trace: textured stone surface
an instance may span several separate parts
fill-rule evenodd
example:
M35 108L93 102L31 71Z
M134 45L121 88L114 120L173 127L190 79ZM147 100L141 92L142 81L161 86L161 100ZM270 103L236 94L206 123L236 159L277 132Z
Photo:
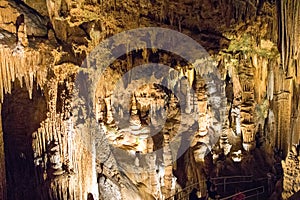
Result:
M283 199L287 199L293 195L294 193L299 191L300 183L299 175L300 171L299 162L299 145L294 145L291 149L291 150L288 154L288 155L284 161L282 161L282 164L284 172L283 183L283 187L284 191L282 195Z
M90 199L92 194L94 199L161 199L171 196L184 187L202 180L207 176L243 174L251 173L263 176L273 164L273 149L280 149L287 158L284 162L283 199L300 189L297 177L294 182L288 181L290 176L296 176L299 156L291 145L298 144L300 137L298 110L299 102L299 1L285 0L280 1L226 0L175 1L171 0L137 1L53 0L22 1L2 0L0 5L0 93L2 112L2 124L0 134L0 199ZM189 64L202 65L206 60L199 60L195 63L188 63L170 52L148 49L129 53L117 59L107 70L104 77L94 89L96 121L89 122L89 110L74 84L78 69L85 58L101 41L124 30L150 26L166 27L184 33L200 43L209 53L220 74L219 81L212 79L204 81L201 75L206 69L200 72L193 70ZM176 93L186 98L180 109L178 99L165 88L150 84L133 91L129 102L121 96L113 96L114 84L127 72L136 66L150 62L157 62L168 65L179 71L179 76L165 79L164 74L148 74L172 86L178 81ZM231 163L231 157L236 155L242 149L241 168ZM180 123L185 127L193 126L178 136L177 131ZM200 194L205 194L204 182L199 182ZM187 93L186 86L192 86L196 94ZM189 113L197 109L199 115L194 119ZM123 82L120 91L130 87L127 82ZM113 117L116 112L122 117L118 121ZM207 148L214 150L205 157ZM143 81L129 80L136 85ZM154 135L149 134L154 130L160 130ZM180 82L184 76L188 82ZM176 145L169 146L174 139ZM98 129L88 128L87 124ZM125 39L120 43L127 45Z

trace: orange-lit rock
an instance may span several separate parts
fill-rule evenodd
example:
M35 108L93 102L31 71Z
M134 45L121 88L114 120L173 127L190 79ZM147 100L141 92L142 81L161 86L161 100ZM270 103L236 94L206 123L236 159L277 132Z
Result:
M300 5L299 1L285 0L279 1L203 0L195 1L185 0L179 1L169 0L143 1L49 0L25 1L2 0L0 4L0 90L1 108L0 145L0 199L135 199L166 199L175 195L189 194L190 190L179 191L194 183L202 197L207 193L204 181L207 177L245 175L253 175L255 179L267 178L267 173L274 173L278 180L275 195L287 198L299 190L299 147L292 146L299 143L300 136L299 105L299 57ZM162 27L176 30L191 37L205 48L211 57L189 63L178 55L158 49L146 49L145 45L154 38L145 38L138 42L143 48L130 52L118 58L109 66L100 79L93 87L79 91L75 81L83 63L90 67L101 62L101 58L85 61L100 42L114 34L140 27ZM146 78L135 78L129 71L138 66L154 62L172 67L168 71L150 72ZM120 42L120 48L128 49L128 41L135 38L123 38ZM93 102L86 102L84 91L92 93ZM164 84L143 84L147 78ZM277 194L280 183L282 176L283 194ZM126 90L130 93L129 98L121 93ZM119 80L128 72L127 80ZM92 75L96 79L99 74ZM243 188L249 185L241 184ZM100 52L104 55L109 52Z

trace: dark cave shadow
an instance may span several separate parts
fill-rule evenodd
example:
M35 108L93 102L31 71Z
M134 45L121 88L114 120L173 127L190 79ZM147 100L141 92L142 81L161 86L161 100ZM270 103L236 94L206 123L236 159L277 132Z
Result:
M6 173L7 195L7 200L24 200L28 199L32 200L37 199L38 190L37 192L37 176L34 161L34 154L32 144L32 133L36 131L40 126L41 122L46 119L47 105L45 97L35 83L33 84L32 99L29 98L28 92L25 86L21 87L20 83L17 79L12 85L12 89L11 94L5 95L2 110L2 120L5 158Z

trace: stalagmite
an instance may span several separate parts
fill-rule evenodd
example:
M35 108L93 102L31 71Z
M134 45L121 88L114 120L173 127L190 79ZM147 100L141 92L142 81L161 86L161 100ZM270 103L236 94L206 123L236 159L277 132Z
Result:
M224 154L227 155L229 154L231 149L232 145L229 144L228 137L227 133L226 133L222 135L221 134L220 141L220 149L221 147L224 151Z
M113 125L114 123L113 112L112 114L113 110L112 112L111 98L110 97L106 97L108 98L105 98L105 102L107 110L107 124L109 124Z
M137 130L141 128L141 123L139 115L138 116L137 101L135 95L133 95L131 101L131 109L130 122L130 126L133 130Z

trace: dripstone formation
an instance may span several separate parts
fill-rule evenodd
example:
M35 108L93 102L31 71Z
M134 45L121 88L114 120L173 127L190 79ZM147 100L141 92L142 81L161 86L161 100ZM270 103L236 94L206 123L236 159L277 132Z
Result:
M300 122L299 112L300 70L300 1L296 0L153 0L149 1L95 0L1 0L0 5L0 91L1 115L0 138L0 200L33 199L42 200L101 199L139 200L166 199L187 199L190 192L196 187L198 196L205 197L208 191L206 180L211 180L222 197L236 194L236 183L228 183L224 187L224 177L235 177L240 190L253 190L259 199L287 199L299 192L300 184L299 158ZM207 56L197 59L191 63L175 53L153 48L142 48L127 52L108 65L102 75L96 84L88 88L78 79L80 73L90 73L86 68L107 63L98 57L93 58L93 50L106 39L119 33L141 27L159 27L173 30L192 38L206 50ZM159 83L143 84L145 72L135 77L130 71L148 63L157 63L169 66L169 71L147 71L147 78ZM119 49L128 49L128 38L122 38L118 43ZM137 42L143 44L163 36L154 34L153 38L144 38ZM183 46L190 54L194 53L189 47ZM129 96L120 95L124 91L129 91ZM105 50L98 55L107 55ZM92 80L80 79L87 83ZM86 100L87 95L92 102Z

